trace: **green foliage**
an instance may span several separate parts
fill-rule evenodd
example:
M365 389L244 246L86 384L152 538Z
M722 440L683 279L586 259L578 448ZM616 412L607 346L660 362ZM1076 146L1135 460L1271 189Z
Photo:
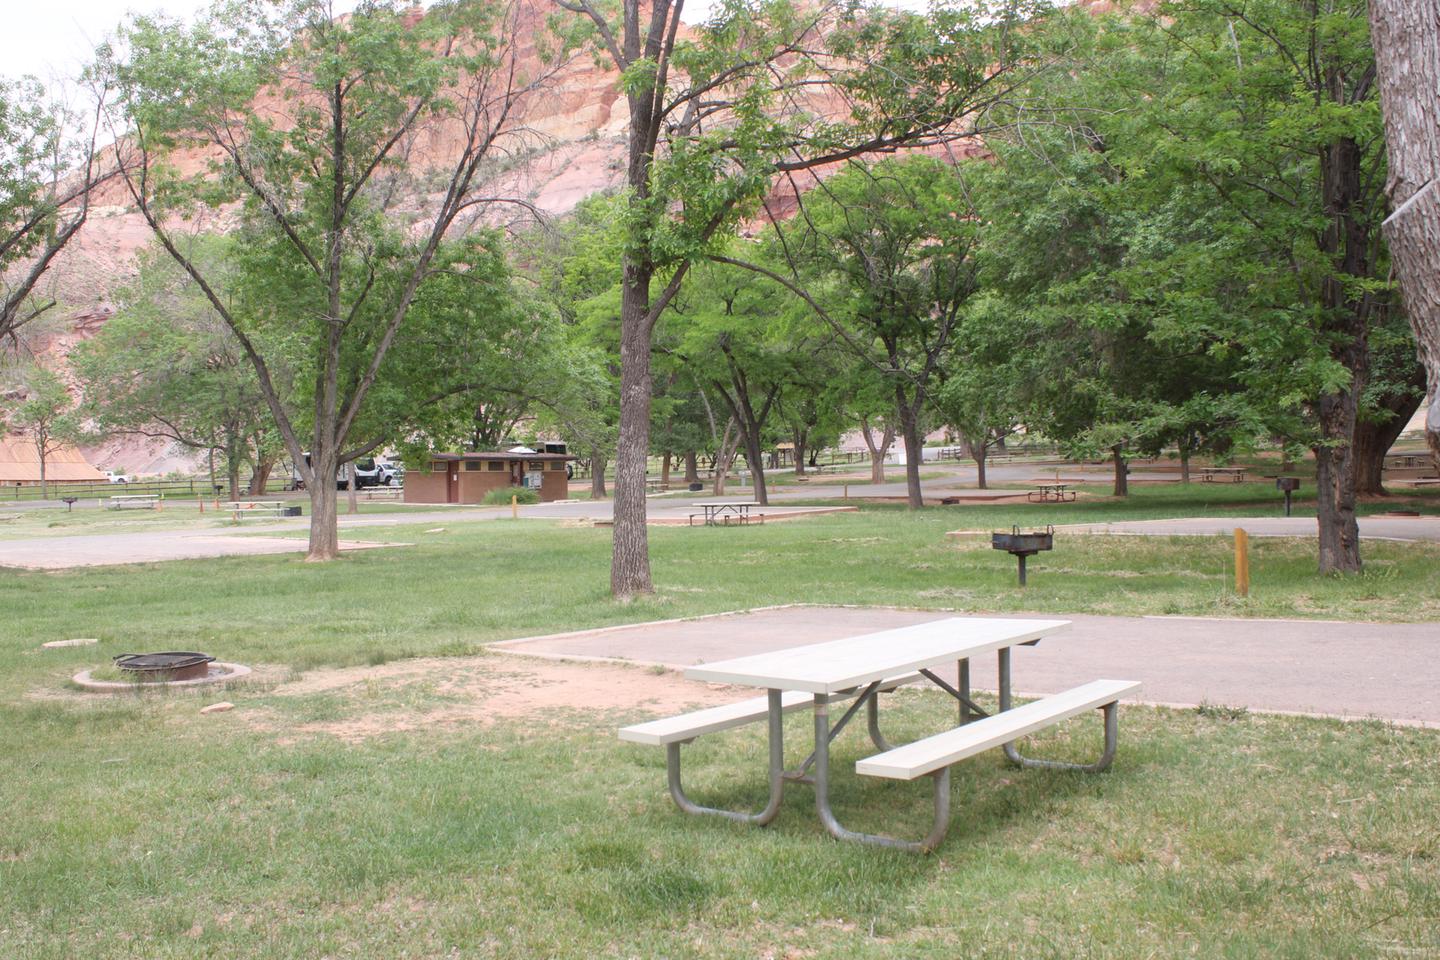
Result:
M235 487L241 465L275 461L283 448L253 368L236 337L215 313L195 283L162 249L154 248L141 254L137 280L117 295L120 307L93 338L81 343L70 354L71 365L84 390L84 412L94 431L102 436L133 435L167 438L197 451L219 453ZM240 252L234 237L199 237L190 254L207 275L227 284ZM252 338L263 344L277 386L287 391L282 400L289 407L298 345L292 336L263 337L258 331Z
M240 342L286 444L317 503L334 496L327 476L339 465L410 432L411 421L433 415L431 405L460 391L449 354L436 354L428 367L413 356L429 342L461 343L460 326L480 323L479 311L509 286L494 234L479 229L450 240L457 217L481 213L480 181L493 148L519 121L511 108L544 80L554 65L519 76L520 38L515 8L474 0L437 4L419 19L394 0L375 0L338 19L325 0L234 0L189 24L159 16L134 18L122 32L124 54L107 50L101 72L114 86L126 120L133 126L137 170L129 177L146 219L172 257L198 275L207 300ZM239 213L241 242L226 271L201 273L176 225L222 207ZM445 128L454 160L437 179L409 156L410 145ZM272 344L288 341L295 375L293 410L280 399ZM186 149L203 149L216 158L207 169L186 173L174 161ZM467 283L483 303L475 311L447 302ZM501 310L499 318L521 322L522 312ZM333 555L333 544L316 543L316 555ZM334 541L319 524L313 534Z
M509 505L513 500L519 504L535 504L540 502L539 492L526 487L509 487L490 490L484 496L482 500L483 504L492 506Z
M78 231L88 215L90 186L98 174L92 163L93 145L79 129L80 118L56 95L35 78L27 76L14 79L0 77L0 340L12 339L19 329L56 305L54 300L34 296L35 288L56 255Z

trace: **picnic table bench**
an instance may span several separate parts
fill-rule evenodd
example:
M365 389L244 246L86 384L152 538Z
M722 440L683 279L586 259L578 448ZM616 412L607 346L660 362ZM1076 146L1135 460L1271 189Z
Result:
M734 524L748 524L753 521L763 522L764 514L754 515L750 509L761 505L756 501L708 501L691 504L701 509L701 513L690 513L687 523L692 526L697 517L702 518L705 526L722 526Z
M119 510L134 507L150 509L160 509L161 498L157 493L148 495L125 495L108 497L107 509Z
M1230 482L1238 483L1245 480L1245 469L1236 467L1201 467L1201 482L1216 482L1228 480Z
M689 679L766 688L766 696L630 726L618 731L622 741L667 747L667 781L671 797L681 810L765 826L777 817L787 781L813 784L817 814L829 833L836 838L916 852L932 851L944 838L950 822L950 768L961 761L998 745L1016 766L1100 772L1111 766L1118 739L1118 701L1140 691L1138 681L1096 680L1019 707L1013 705L1011 690L1011 647L1032 644L1069 626L1069 621L951 618L923 624L691 667L684 673ZM856 774L904 781L931 775L934 789L934 823L928 835L918 842L852 831L840 824L829 804L830 744L863 705L868 709L868 735L879 753L856 763ZM769 722L769 800L763 809L755 813L702 806L686 796L681 779L681 746L703 735L734 728L763 719ZM892 746L880 731L878 695L922 679L931 682L959 702L959 726L901 746ZM1096 709L1103 712L1104 744L1100 759L1088 764L1032 759L1017 752L1016 739ZM783 714L808 707L814 711L814 749L797 769L784 768ZM998 656L999 710L990 715L971 698L970 658L993 652ZM956 663L956 685L936 674L935 667ZM830 704L853 701L835 724L830 723Z
M1075 502L1077 495L1076 491L1068 490L1069 484L1056 482L1058 483L1042 484L1038 485L1037 489L1027 493L1027 500L1040 503L1053 502L1057 503L1064 502Z

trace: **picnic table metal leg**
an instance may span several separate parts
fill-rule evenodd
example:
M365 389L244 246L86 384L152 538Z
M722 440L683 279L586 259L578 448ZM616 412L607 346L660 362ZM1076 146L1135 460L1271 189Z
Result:
M692 801L683 790L680 768L680 742L667 743L667 774L670 793L677 806L686 813L713 815L740 822L765 826L775 819L780 809L784 784L783 711L781 701L781 690L768 690L768 715L769 759L768 764L769 798L765 807L757 813L747 813L703 806Z
M882 751L889 751L893 747L884 736L879 726L878 690L868 698L867 715L867 725L870 738L875 747Z
M829 778L829 744L831 737L828 709L828 699L822 695L816 695L814 705L815 762L814 784L817 813L822 823L830 834L838 839L913 852L930 852L942 842L948 829L950 810L949 766L929 775L933 780L935 817L932 829L923 840L916 842L880 835L852 831L840 824L830 806L828 794Z
M1101 707L1103 715L1104 743L1102 755L1097 761L1088 764L1028 758L1020 754L1013 741L1004 744L1002 749L1008 760L1022 768L1068 770L1082 772L1102 772L1111 766L1116 752L1118 740L1118 703L1112 702ZM998 651L1000 712L1011 709L1011 663L1009 648Z
M967 657L959 660L957 664L957 677L960 696L959 701L959 725L965 725L971 721L970 697L971 693L969 661Z

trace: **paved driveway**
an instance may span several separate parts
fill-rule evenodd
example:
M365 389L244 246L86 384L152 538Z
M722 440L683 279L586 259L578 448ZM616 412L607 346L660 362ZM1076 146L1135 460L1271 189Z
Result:
M1145 684L1142 698L1148 702L1191 706L1204 702L1257 709L1385 719L1440 727L1440 623L1384 624L1312 621L1058 615L1074 623L1068 630L1031 648L1015 648L1012 671L1017 692L1053 693L1095 678L1137 679ZM666 623L634 625L496 644L497 648L530 655L610 658L679 667L940 619L956 614L896 609L792 606ZM971 667L975 685L995 688L994 659L986 658ZM1031 615L1055 620L1056 614Z

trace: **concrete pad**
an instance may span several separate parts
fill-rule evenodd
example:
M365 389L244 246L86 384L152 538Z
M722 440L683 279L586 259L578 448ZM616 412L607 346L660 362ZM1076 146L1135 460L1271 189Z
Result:
M1135 618L1053 614L1006 614L1005 618L1045 617L1072 620L1073 626L1034 647L1016 647L1012 660L1016 692L1052 694L1101 677L1143 681L1147 702L1186 706L1205 702L1268 711L1379 718L1411 724L1440 726L1440 659L1433 655L1440 638L1440 624L1384 624L1319 621L1151 617ZM676 668L957 616L949 612L883 608L800 606L752 610L708 617L630 625L503 642L491 648L548 658L617 660ZM993 689L997 681L994 660L972 664L972 680L977 687Z

